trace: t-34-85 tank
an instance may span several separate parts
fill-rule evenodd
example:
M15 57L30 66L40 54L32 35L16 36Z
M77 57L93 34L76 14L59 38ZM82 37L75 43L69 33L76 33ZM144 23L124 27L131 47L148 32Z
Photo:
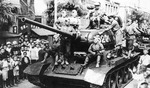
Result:
M122 57L122 55L113 55L118 50L114 49L115 42L113 33L109 30L108 31L100 30L80 30L80 33L66 32L48 26L28 19L24 18L22 20L27 23L44 28L51 31L58 33L61 35L65 36L64 40L69 40L68 42L70 45L70 54L68 59L69 61L69 65L58 65L57 68L54 64L54 58L48 58L53 60L43 63L42 62L38 62L28 66L24 71L28 76L28 80L32 83L39 86L51 88L121 88L127 84L132 78L132 76L129 71L128 68L132 68L138 64L138 61L139 57L138 53L135 53L135 55L129 59ZM100 37L105 49L101 62L100 67L96 68L95 65L97 60L91 61L95 58L91 58L91 60L87 66L86 67L86 68L82 66L83 63L89 47L92 42L95 35L100 35ZM110 52L114 52L111 54L115 57L109 58L108 59L108 54ZM106 38L107 36L107 41L105 40Z

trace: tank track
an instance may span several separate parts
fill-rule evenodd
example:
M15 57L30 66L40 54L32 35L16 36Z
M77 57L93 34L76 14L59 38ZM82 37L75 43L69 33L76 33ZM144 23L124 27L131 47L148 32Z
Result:
M130 71L129 72L128 68L133 69L135 67L137 67L140 56L141 55L137 55L137 56L131 58L125 62L117 66L109 71L106 77L104 86L102 87L105 88L124 88L132 79L132 75Z

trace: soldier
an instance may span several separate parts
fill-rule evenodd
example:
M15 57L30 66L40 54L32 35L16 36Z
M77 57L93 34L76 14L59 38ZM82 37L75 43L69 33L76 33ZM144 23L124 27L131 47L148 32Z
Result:
M143 33L148 33L148 29L147 31L148 27L148 25L146 20L144 20L141 26L143 28L141 28Z
M104 49L104 47L102 43L98 41L100 41L100 40L96 35L94 38L94 41L90 46L88 50L89 53L87 55L83 66L86 66L89 60L89 58L91 58L96 57L97 59L96 67L99 67L101 56Z
M69 24L69 20L67 18L67 13L64 9L62 12L61 10L61 16L57 19L56 26L57 28L63 31L68 31L67 25Z
M138 22L138 20L134 20L132 24L132 27L136 35L139 34L140 34Z
M55 55L55 65L58 65L59 58L60 52L60 41L59 34L55 34L53 37L53 43L52 50L54 51Z
M100 24L100 17L102 13L100 12L103 10L100 10L100 3L95 3L95 7L94 10L89 13L88 14L86 18L89 17L90 21L90 23L88 27L88 28L93 29L99 29L100 27L99 28Z
M120 43L120 38L117 38L120 36L119 33L121 33L119 23L115 20L115 16L109 16L111 24L106 30L107 32L107 30L111 30L114 34L115 35L114 39L116 40L116 45L117 47L118 43ZM119 35L119 36L118 36L118 35Z
M112 30L115 35L116 33L116 31L120 29L119 23L115 20L115 16L109 16L111 24L106 30Z
M136 36L136 33L138 33L136 21L135 20L133 24L131 20L132 19L128 19L128 22L124 30L126 34L127 39L126 40L126 45L128 52L128 58L130 58L131 54L134 49L135 46L137 46L135 34Z
M76 10L72 10L72 14L70 18L69 19L70 24L69 22L70 26L72 26L74 30L71 30L71 27L70 30L71 31L77 31L79 26L80 22L77 11Z

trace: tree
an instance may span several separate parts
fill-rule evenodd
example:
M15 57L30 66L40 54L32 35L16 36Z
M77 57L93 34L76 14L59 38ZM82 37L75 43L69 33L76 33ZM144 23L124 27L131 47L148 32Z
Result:
M54 22L54 0L51 0L47 3L50 3L47 5L49 5L47 10L46 13L48 16L47 20L47 24L50 26L53 26Z
M0 30L3 31L7 31L8 30L10 26L12 26L15 20L14 17L18 12L16 7L15 7L10 3L3 2L3 0L0 0Z

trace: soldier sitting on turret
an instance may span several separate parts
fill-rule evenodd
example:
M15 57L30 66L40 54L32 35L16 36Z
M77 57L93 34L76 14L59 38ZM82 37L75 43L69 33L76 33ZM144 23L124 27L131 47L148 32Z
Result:
M66 32L71 31L68 27L69 25L69 21L67 17L67 14L66 10L62 10L61 12L61 16L59 17L58 18L56 24L56 26L58 29Z
M90 46L88 50L89 53L87 55L83 66L86 66L89 60L89 58L91 58L96 57L97 59L96 67L99 67L101 56L103 52L104 48L103 44L101 43L99 38L97 37L99 36L95 36L94 39L94 41Z
M70 16L69 19L69 23L73 30L71 31L78 31L79 23L80 25L80 20L78 16L77 10L72 10L71 18ZM70 29L71 29L71 28L70 27Z
M89 13L88 14L86 18L89 17L90 21L90 23L88 27L90 29L99 29L100 27L100 20L102 13L102 9L100 9L100 5L102 4L99 3L95 3L95 7L94 10L93 10Z

